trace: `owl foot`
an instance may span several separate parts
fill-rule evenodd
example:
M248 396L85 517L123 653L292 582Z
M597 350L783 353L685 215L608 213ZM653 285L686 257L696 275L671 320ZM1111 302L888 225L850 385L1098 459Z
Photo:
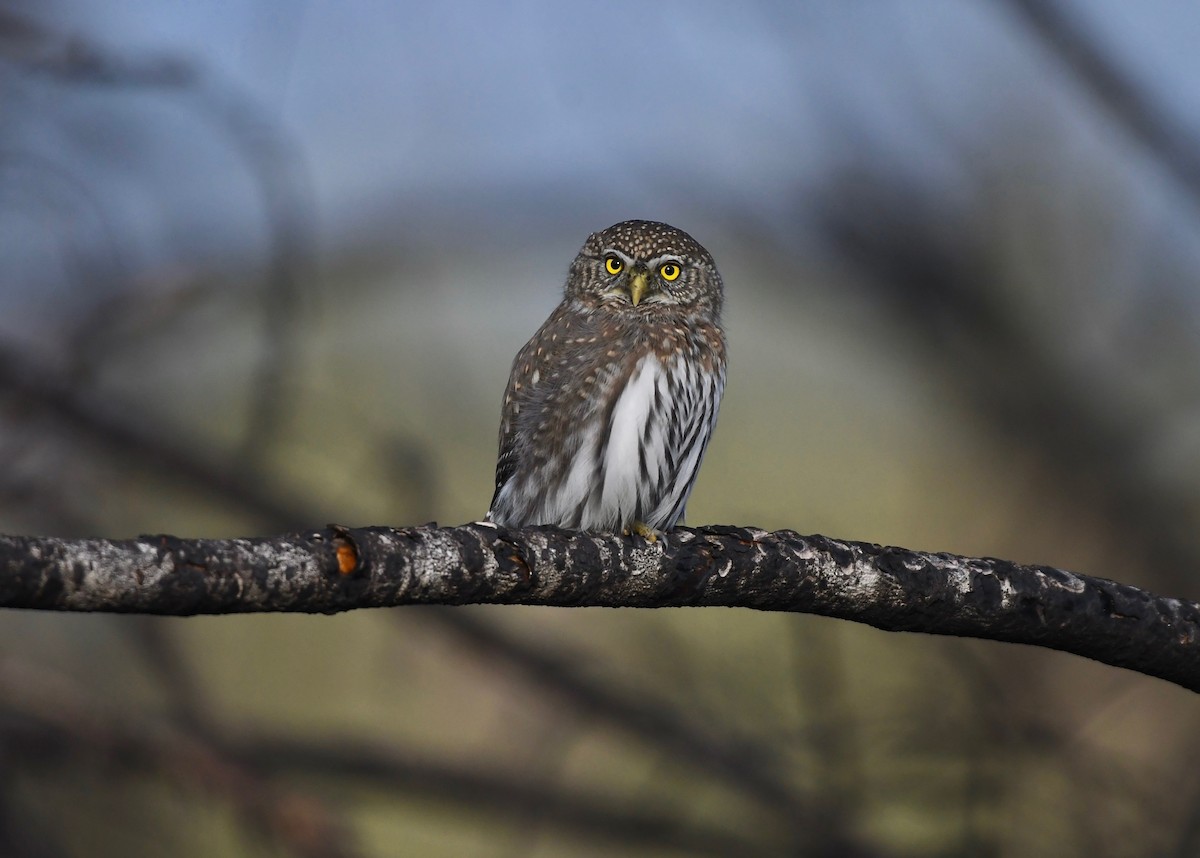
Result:
M656 542L661 538L665 539L664 533L640 521L635 521L628 527L624 531L626 535L633 533L642 537L649 542Z

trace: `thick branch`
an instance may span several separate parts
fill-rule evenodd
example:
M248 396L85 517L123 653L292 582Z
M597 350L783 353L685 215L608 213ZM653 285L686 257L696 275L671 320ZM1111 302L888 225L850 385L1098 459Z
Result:
M677 529L666 542L648 543L639 538L541 528L507 530L480 523L451 528L330 528L300 535L235 540L185 540L167 536L121 540L0 537L0 607L184 615L276 611L321 613L412 604L515 604L630 607L724 606L811 613L853 620L887 630L966 636L1029 644L1071 652L1161 678L1200 692L1200 604L1153 595L1129 586L1042 566L1023 566L999 559L962 557L748 528Z

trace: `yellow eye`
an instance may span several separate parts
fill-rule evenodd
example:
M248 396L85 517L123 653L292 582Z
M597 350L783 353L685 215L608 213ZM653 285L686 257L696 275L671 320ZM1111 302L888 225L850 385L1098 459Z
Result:
M617 275L623 270L624 264L622 260L614 255L610 255L605 258L605 267L608 273L612 275Z
M674 263L664 263L659 269L659 275L668 282L676 280L681 275L681 269L679 265Z

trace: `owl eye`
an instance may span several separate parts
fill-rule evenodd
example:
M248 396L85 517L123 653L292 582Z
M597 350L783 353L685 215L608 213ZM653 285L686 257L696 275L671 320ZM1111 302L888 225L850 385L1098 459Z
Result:
M665 280L669 282L676 280L680 276L681 270L680 265L673 263L664 263L659 269L659 275Z
M624 264L621 259L614 255L610 254L605 258L605 267L607 272L612 275L617 275L623 270Z

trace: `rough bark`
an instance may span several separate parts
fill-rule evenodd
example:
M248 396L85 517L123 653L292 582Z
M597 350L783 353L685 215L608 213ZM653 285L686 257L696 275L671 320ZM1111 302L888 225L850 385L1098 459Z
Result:
M546 528L509 530L479 523L457 527L361 528L328 527L323 530L271 538L205 540L155 536L124 540L0 537L0 607L183 615L278 611L330 613L358 608L424 604L460 605L473 603L627 607L722 606L809 613L858 621L881 629L974 637L1035 645L1066 651L1161 678L1200 692L1200 604L1155 595L1126 585L1043 566L1025 566L994 558L971 558L749 528L715 527L673 530L666 542Z

